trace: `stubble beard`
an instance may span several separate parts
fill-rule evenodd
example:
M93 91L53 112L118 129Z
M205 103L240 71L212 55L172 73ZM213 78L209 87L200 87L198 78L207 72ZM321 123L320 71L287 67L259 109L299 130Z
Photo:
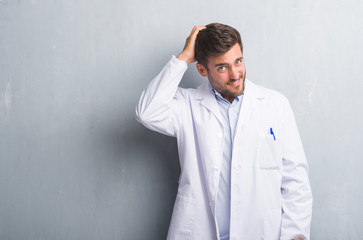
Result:
M241 79L241 84L238 86L242 88L237 92L233 92L226 89L225 91L221 92L221 95L223 95L231 97L235 97L239 96L244 92L245 84L246 72L243 76L242 74L239 79ZM237 80L233 80L228 83L232 83L236 81Z

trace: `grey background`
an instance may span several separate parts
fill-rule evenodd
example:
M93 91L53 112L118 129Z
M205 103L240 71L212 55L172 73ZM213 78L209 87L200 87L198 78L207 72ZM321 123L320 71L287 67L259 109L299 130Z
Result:
M134 109L141 91L161 69L171 56L180 52L193 25L220 22L232 25L240 31L244 42L247 77L255 82L279 91L288 97L295 112L310 167L310 176L314 197L312 239L359 239L363 236L362 185L363 149L362 145L363 127L362 75L363 71L363 1L316 0L246 1L186 0L182 1L80 0L0 0L0 239L165 239L177 188L179 169L175 140L149 131L134 120ZM194 88L203 81L191 65L181 86Z

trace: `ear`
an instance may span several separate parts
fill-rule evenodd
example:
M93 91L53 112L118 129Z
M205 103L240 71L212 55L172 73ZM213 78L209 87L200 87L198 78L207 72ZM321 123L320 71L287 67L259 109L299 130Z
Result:
M196 67L200 75L204 77L207 77L208 75L207 69L202 65L203 64L198 63L197 62Z

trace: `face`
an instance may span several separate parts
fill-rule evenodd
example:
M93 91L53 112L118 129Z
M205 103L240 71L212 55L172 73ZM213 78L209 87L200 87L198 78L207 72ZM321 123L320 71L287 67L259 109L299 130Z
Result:
M224 98L230 102L232 102L236 96L242 95L244 88L244 84L246 73L243 57L239 44L237 42L232 48L222 55L217 57L209 57L208 62L208 69L204 68L199 62L197 65L198 72L203 76L208 78L212 87L221 94Z

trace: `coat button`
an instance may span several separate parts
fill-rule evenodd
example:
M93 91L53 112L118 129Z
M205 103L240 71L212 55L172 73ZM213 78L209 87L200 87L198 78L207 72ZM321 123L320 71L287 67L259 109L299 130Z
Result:
M222 138L223 136L223 135L220 131L217 136L219 137L217 138Z

